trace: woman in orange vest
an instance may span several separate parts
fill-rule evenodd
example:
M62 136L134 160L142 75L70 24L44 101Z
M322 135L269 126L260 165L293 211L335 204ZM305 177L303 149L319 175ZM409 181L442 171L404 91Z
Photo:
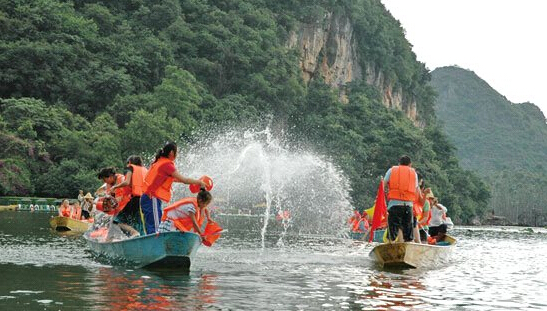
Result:
M133 155L128 158L125 176L125 180L121 183L114 185L110 190L116 192L116 189L123 189L124 195L130 198L130 199L122 210L117 215L115 222L124 223L134 228L141 233L143 233L140 211L140 199L143 193L144 181L146 175L148 171L142 164L143 161L141 157Z
M70 217L71 213L71 207L70 207L68 199L64 199L61 204L59 208L59 216L64 217Z
M187 184L197 184L203 187L207 186L204 181L189 178L182 176L177 170L174 163L177 153L177 146L174 142L169 142L157 152L156 157L145 177L143 191L140 202L142 220L144 225L144 233L149 234L156 233L158 229L160 220L162 217L162 210L161 208L162 202L169 202L171 199L171 187L173 182L181 182Z
M165 208L162 216L162 220L158 232L166 232L178 230L182 232L187 232L192 231L198 234L204 238L202 227L204 219L206 219L208 223L214 222L210 217L207 207L212 202L212 196L209 192L202 188L196 197L190 197L184 198L176 202Z

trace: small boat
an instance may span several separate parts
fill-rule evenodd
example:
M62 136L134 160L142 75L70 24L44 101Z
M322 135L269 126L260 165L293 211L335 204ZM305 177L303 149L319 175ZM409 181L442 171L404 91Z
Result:
M350 238L356 240L360 240L368 242L369 238L368 234L365 232L366 233L360 232L350 232ZM372 242L376 242L381 243L383 242L383 239L386 229L376 229L374 232L374 236Z
M57 231L69 231L84 232L88 230L92 223L92 222L77 220L72 218L61 216L56 216L51 218L50 224L53 229Z
M95 254L105 256L109 259L118 260L136 268L170 268L189 270L191 262L191 259L201 244L201 239L199 235L192 232L187 232L173 231L147 235L118 241L106 242L99 242L84 235L88 245Z
M381 266L386 267L411 268L432 267L440 264L445 263L449 260L450 254L457 241L452 237L447 235L444 240L436 245L424 244L409 242L399 242L385 243L378 245L372 249L369 256L376 260Z
M13 211L17 210L18 205L0 205L0 211Z

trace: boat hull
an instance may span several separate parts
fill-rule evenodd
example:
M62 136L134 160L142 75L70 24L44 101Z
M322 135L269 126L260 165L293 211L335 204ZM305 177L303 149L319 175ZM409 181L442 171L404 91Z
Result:
M191 259L201 244L201 239L199 235L189 232L180 232L166 232L158 234L154 234L113 242L97 242L86 237L86 241L93 252L97 255L102 255L112 260L120 260L123 264L139 268L167 268L189 270L191 262Z
M446 235L445 242L450 243L447 245L436 245L422 244L410 242L404 242L385 243L378 245L370 252L370 256L383 267L417 268L432 267L440 265L447 262L450 258L450 254L456 243L456 240L452 237Z
M54 230L59 231L67 231L84 232L88 230L92 223L89 222L76 220L68 217L56 216L57 217L52 217L50 221L50 225Z

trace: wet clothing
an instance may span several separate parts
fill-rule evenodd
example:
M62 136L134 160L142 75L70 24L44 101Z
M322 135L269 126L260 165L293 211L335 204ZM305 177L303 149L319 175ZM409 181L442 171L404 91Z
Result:
M197 215L196 208L193 204L184 204L174 209L167 211L165 215L161 217L166 219L161 222L159 232L177 231L178 230L175 225L173 219L190 218L190 214Z
M132 227L138 231L141 235L144 233L141 219L140 208L140 202L141 197L132 197L130 201L126 205L124 209L116 216L115 223L123 223L128 225Z
M401 229L403 233L403 238L405 242L413 240L413 225L412 206L396 205L389 210L388 219L389 239L393 241L396 240L398 233L398 229Z
M145 234L149 234L156 233L159 226L160 220L162 216L162 208L161 210L162 202L160 199L152 197L146 194L143 194L140 199L141 218Z

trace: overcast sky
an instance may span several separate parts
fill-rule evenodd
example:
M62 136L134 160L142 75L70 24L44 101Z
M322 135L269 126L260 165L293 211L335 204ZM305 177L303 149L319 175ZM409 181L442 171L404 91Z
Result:
M514 103L531 102L540 107L547 116L547 0L381 0L394 17L399 20L406 31L406 37L413 47L419 61L424 62L430 70L443 66L456 65L473 71L500 93Z

